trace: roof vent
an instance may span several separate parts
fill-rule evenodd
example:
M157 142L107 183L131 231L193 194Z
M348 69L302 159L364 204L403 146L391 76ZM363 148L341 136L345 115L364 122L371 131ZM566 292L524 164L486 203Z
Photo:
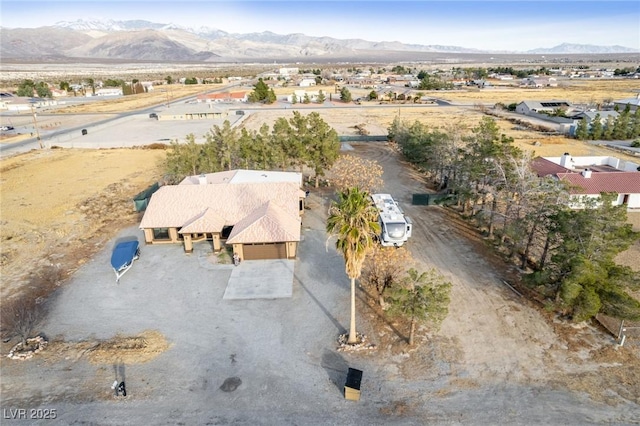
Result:
M592 173L592 171L588 169L584 169L584 171L582 173L583 177L586 179L590 178Z

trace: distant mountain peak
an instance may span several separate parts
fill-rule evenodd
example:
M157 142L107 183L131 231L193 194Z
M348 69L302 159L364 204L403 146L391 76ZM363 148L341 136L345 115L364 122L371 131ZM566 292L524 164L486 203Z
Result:
M540 48L529 50L525 53L536 54L595 54L618 53L630 53L637 52L640 50L617 45L605 46L587 44L563 43L554 47L548 48Z
M156 23L145 20L121 20L88 18L71 21L62 21L45 28L0 28L0 57L18 59L53 57L71 60L77 58L162 61L204 61L291 60L320 58L343 59L391 60L435 53L444 55L513 53L532 54L595 54L610 53L633 54L639 50L620 46L604 46L564 43L554 47L535 49L524 52L503 52L475 49L459 46L411 44L394 41L370 41L358 38L340 39L327 36L319 37L306 35L302 33L280 34L270 31L247 33L230 33L206 26L191 28L172 23Z

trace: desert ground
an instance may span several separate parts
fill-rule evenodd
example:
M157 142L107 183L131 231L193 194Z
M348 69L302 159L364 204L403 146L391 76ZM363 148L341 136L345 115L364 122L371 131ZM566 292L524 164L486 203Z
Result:
M345 145L349 153L376 160L384 167L385 190L395 195L415 223L415 234L408 246L419 268L437 267L453 284L451 310L440 330L421 329L417 349L406 346L406 324L386 320L362 288L358 290L358 325L377 349L354 353L337 352L336 338L348 324L348 283L341 258L325 242L324 221L332 189L313 189L303 223L304 237L297 262L291 300L223 301L221 297L230 273L227 265L211 264L206 245L188 257L176 246L143 246L143 256L119 286L115 285L108 261L115 237L137 235L140 216L133 211L132 196L161 178L164 151L140 148L35 150L0 161L2 300L30 287L44 286L55 291L48 303L51 313L40 329L51 341L50 347L27 362L15 361L2 357L0 390L3 409L55 408L62 423L131 424L150 422L157 424L365 424L640 424L640 362L636 344L617 349L613 338L594 324L567 325L536 304L519 297L503 284L503 280L518 285L518 272L488 250L483 240L452 212L444 208L410 206L411 193L427 191L421 176L385 143ZM431 125L445 126L452 115L472 127L482 115L471 106L439 108L426 106L397 111L387 108L323 108L320 115L341 134L354 134L354 125L364 122L371 134L383 134L397 112L408 119L432 120ZM515 142L542 155L558 155L567 151L575 155L613 155L605 148L557 137L542 140L541 146L532 147L533 131ZM365 371L361 402L345 401L342 392L347 366ZM250 112L243 125L254 129L291 111L265 109ZM130 396L115 399L109 385L126 371ZM637 268L638 244L619 259ZM232 393L219 389L228 378L241 381ZM2 343L0 354L5 355L16 340ZM511 124L499 122L506 133Z

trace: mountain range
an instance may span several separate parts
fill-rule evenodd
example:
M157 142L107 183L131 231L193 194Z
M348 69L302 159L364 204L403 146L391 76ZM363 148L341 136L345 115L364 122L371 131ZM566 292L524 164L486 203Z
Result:
M313 37L298 33L282 35L267 31L258 33L234 34L207 27L189 28L171 24L163 24L140 20L115 21L111 20L78 20L71 22L59 22L52 26L33 28L0 28L0 56L3 60L62 61L87 59L96 60L123 60L177 62L239 62L285 60L309 61L326 59L343 60L398 58L412 54L437 53L450 54L508 53L531 54L589 54L632 53L638 50L620 46L600 46L565 43L552 48L540 48L522 52L506 52L486 51L456 46L407 44L398 42L374 42L361 39L338 39L330 37Z

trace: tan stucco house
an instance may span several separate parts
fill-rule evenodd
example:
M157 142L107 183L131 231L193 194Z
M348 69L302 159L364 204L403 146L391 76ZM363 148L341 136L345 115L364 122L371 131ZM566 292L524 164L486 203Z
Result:
M300 173L242 170L187 177L180 184L163 186L152 195L140 225L147 244L182 243L187 253L192 252L194 241L211 240L215 252L220 251L223 243L232 246L234 251L242 260L295 258L300 235L301 215L304 210L305 192L301 190L302 179Z

